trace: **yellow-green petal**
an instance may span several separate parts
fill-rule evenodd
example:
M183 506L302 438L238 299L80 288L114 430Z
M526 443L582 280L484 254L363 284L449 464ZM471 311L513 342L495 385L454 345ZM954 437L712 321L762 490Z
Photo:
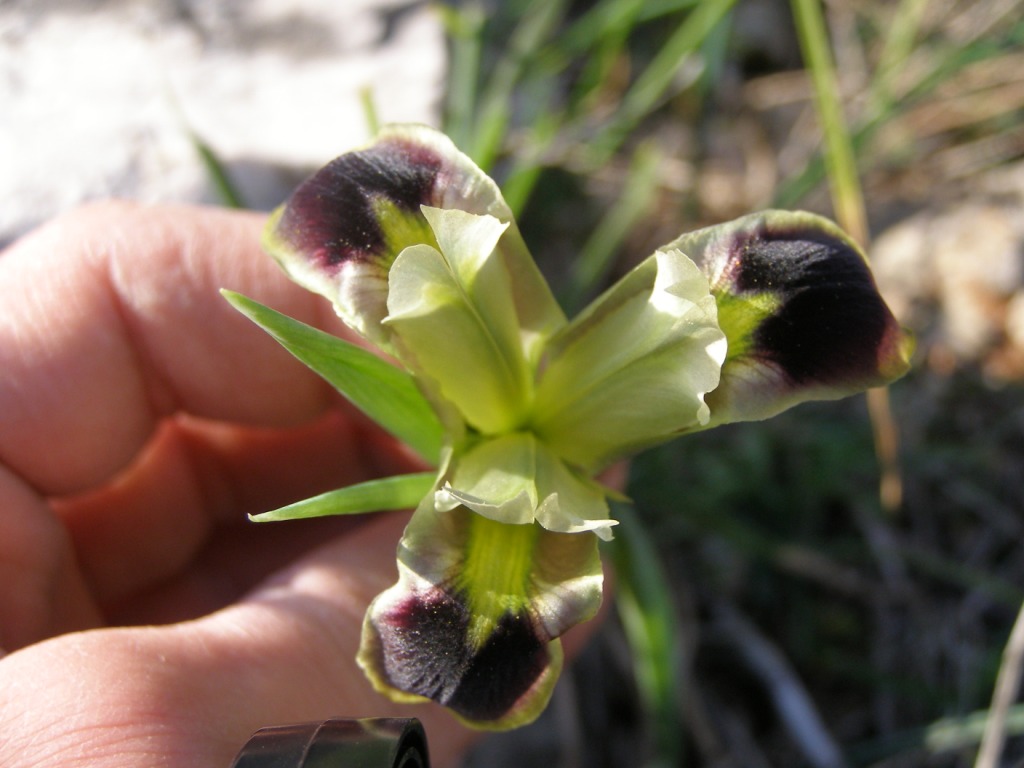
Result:
M726 352L725 338L718 325L716 304L705 277L687 256L676 249L664 249L651 256L595 301L552 340L538 387L531 427L554 454L592 473L619 457L705 424L709 418L704 396L719 384L719 371Z
M547 530L565 533L593 532L602 539L612 539L611 528L616 522L610 519L605 493L597 484L570 468L531 433L514 433L481 441L455 460L435 496L438 510L449 510L461 505L489 519L508 524L538 523Z
M424 207L424 212L435 231L439 248L423 245L408 247L397 257L389 275L388 314L383 323L393 329L395 350L411 369L424 373L439 393L456 407L470 425L483 433L500 433L516 426L521 420L532 389L529 366L521 342L519 322L512 302L511 279L495 247L508 225L490 216L478 216L454 210L446 211Z

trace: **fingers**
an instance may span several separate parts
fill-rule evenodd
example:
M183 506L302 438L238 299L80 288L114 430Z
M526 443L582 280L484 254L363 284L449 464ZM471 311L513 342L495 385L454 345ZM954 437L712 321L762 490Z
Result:
M0 465L0 514L2 518L0 544L0 655L51 634L97 625L100 615L76 566L71 542L66 531L50 510L22 480Z
M160 418L178 410L210 418L270 425L293 424L322 412L331 396L326 386L221 299L222 286L245 293L308 322L337 326L325 302L292 285L259 247L262 216L199 208L148 208L127 204L108 204L72 213L13 245L0 261L0 461L46 495L70 494L100 484L129 462L146 441Z
M0 661L0 728L6 734L0 762L9 768L40 764L83 765L100 768L157 763L168 768L200 765L225 766L254 730L262 726L340 716L422 716L428 730L434 765L452 765L454 755L472 737L437 707L403 707L392 705L373 692L354 663L363 613L372 596L394 578L394 552L406 515L383 515L282 573L240 603L195 622L167 627L107 630L68 635L17 652ZM47 739L34 739L34 733L47 733Z
M286 429L246 428L185 418L166 423L129 472L108 488L56 505L74 540L77 560L108 621L116 623L165 622L195 617L225 605L304 551L349 527L355 519L303 521L259 525L248 522L247 516L389 471L407 469L393 464L385 468L375 457L388 451L388 443L343 412L333 411L313 422Z
M395 705L374 692L354 662L364 613L371 598L396 579L394 550L408 515L388 512L326 544L260 586L241 601L196 621L177 625L96 631L67 635L24 649L0 661L0 731L0 763L9 768L26 768L31 765L83 765L100 768L158 764L165 767L226 766L251 733L259 727L335 717L419 716L427 729L433 766L456 766L456 757L474 737L437 705ZM596 624L591 622L565 636L567 656L574 656Z

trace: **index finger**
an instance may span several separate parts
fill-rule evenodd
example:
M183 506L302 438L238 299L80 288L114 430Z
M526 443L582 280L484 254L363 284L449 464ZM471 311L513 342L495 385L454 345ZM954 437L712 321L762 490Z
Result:
M178 411L220 420L272 426L294 424L321 413L330 401L329 388L233 309L218 294L222 286L236 290L311 324L340 329L325 302L293 285L258 247L262 215L191 207L146 207L125 203L109 203L82 209L50 224L12 246L0 261L0 461L46 496L74 493L102 483L136 456L161 418Z

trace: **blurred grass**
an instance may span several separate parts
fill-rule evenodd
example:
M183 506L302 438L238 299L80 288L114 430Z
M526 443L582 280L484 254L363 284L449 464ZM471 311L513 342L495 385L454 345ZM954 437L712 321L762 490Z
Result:
M893 390L892 418L903 434L904 499L884 514L878 498L878 444L863 400L806 405L769 422L722 428L648 452L633 464L629 492L636 504L610 553L618 578L617 614L598 641L605 666L616 660L634 676L633 690L603 690L607 722L641 722L634 743L617 731L586 733L561 749L560 765L611 765L627 740L637 765L815 765L814 735L839 744L845 765L967 766L978 748L1004 641L1024 595L1022 486L1012 467L1024 462L1024 393L1017 384L995 391L974 371L946 379L923 366ZM982 174L1024 157L1024 17L1019 4L990 0L937 4L914 0L823 5L815 0L794 0L794 16L820 22L801 31L782 2L596 0L592 2L480 1L442 6L452 45L451 83L445 113L445 129L499 180L536 255L569 309L577 308L625 269L677 233L772 204L833 213L860 239L911 209L971 196ZM807 694L820 734L801 734L773 695L774 681L735 655L753 641L786 663L774 667ZM1005 721L1009 736L1024 734L1019 705ZM1024 756L1020 738L1008 742L1007 761ZM724 604L748 624L721 621ZM591 694L580 711L599 706ZM577 727L558 730L567 741Z

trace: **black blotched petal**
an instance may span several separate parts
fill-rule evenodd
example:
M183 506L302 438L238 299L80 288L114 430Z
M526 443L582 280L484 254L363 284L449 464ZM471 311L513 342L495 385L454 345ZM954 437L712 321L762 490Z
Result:
M804 212L765 211L679 237L672 245L692 257L708 278L718 306L719 323L728 338L729 348L719 387L706 398L711 410L710 426L728 422L767 418L803 400L834 399L890 382L907 372L913 342L898 324L879 293L864 255L842 230L824 218Z
M373 600L364 621L361 645L357 660L376 689L397 701L433 700L449 708L470 727L500 731L525 725L535 719L546 706L562 667L561 635L571 627L594 616L600 604L603 578L596 537L589 534L554 533L535 525L496 523L461 506L438 512L430 498L419 506L399 547L399 580Z
M424 125L392 125L383 127L370 145L337 157L299 186L285 203L272 213L265 231L263 245L296 283L331 300L340 316L349 326L385 350L392 351L389 334L379 326L387 313L388 273L397 257L406 247L425 244L437 248L436 238L422 211L422 206L492 216L507 226L497 249L513 281L513 300L523 328L543 334L564 322L564 317L530 256L497 185L444 135Z
M397 253L387 253L386 223L380 219L381 204L390 204L396 211L411 216L419 216L420 205L434 205L434 190L443 160L433 149L397 136L384 138L369 148L340 156L325 166L294 191L277 222L276 236L287 242L318 267L332 273L346 261L379 258L389 265Z
M849 243L808 230L769 232L753 238L743 245L735 286L739 293L767 291L780 298L778 313L766 317L755 333L751 354L778 366L794 385L829 384L859 377L877 367L879 347L883 346L894 322L861 255Z
M505 613L481 647L475 648L467 642L471 618L464 598L437 588L428 592L408 595L402 603L375 619L388 627L380 636L383 667L393 685L408 693L431 699L447 707L468 721L489 722L498 720L514 709L516 703L550 671L550 642L526 614Z

